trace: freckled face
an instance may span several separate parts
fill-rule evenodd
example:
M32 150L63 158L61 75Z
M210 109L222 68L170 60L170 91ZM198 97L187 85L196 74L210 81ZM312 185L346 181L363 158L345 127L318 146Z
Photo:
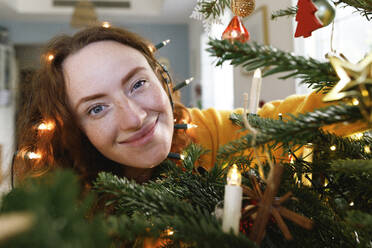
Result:
M170 150L173 132L173 115L169 100L160 82L145 58L140 52L132 48L113 41L99 41L88 45L74 54L68 56L64 62L63 67L69 106L76 116L83 131L91 142L105 157L124 165L140 168L150 168L156 166L166 158Z

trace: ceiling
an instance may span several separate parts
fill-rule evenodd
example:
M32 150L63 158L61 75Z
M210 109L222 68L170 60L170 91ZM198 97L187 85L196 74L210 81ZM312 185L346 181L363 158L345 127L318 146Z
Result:
M198 0L91 0L91 2L99 1L101 4L105 2L129 2L130 8L96 7L97 14L100 21L110 21L116 23L157 23L161 24L180 23L188 23L190 15ZM0 20L4 20L22 22L36 22L69 23L74 7L72 6L54 6L54 0L0 0ZM59 0L61 2L68 0Z

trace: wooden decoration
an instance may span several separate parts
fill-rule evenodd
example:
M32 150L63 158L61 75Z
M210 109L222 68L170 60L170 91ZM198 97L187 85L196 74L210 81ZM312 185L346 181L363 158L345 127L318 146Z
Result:
M292 221L298 225L306 229L312 229L313 223L310 219L281 206L282 203L288 200L292 195L291 191L280 197L275 197L279 188L283 167L282 165L274 165L270 172L269 176L267 180L267 185L264 193L263 194L255 176L251 176L252 189L246 186L243 186L243 195L249 197L252 201L257 202L257 204L244 207L242 215L242 219L246 218L251 215L256 214L249 236L250 239L258 244L260 244L264 237L266 231L266 227L270 217L273 216L279 228L282 232L285 238L289 240L293 238L288 228L283 219L283 217Z
M70 23L72 27L81 28L81 27L85 27L94 26L99 24L97 15L95 9L94 4L87 0L82 0L78 2L77 1Z

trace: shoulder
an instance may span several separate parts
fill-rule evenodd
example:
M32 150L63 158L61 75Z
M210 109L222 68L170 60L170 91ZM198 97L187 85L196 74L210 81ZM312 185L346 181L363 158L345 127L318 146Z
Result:
M218 122L214 124L217 124L222 123L228 120L229 120L231 114L234 113L239 113L239 114L243 113L243 109L227 110L217 110L213 108L210 108L202 110L195 108L194 108L189 109L189 110L191 114L193 121L199 121L208 123L213 121L214 122Z

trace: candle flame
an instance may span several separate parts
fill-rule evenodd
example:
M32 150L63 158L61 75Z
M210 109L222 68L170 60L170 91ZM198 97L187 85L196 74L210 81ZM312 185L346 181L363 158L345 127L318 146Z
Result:
M240 186L241 184L241 174L236 165L235 163L230 169L228 172L227 177L227 184L229 185L233 185Z
M262 76L261 70L262 69L258 68L254 71L254 78L261 78Z

